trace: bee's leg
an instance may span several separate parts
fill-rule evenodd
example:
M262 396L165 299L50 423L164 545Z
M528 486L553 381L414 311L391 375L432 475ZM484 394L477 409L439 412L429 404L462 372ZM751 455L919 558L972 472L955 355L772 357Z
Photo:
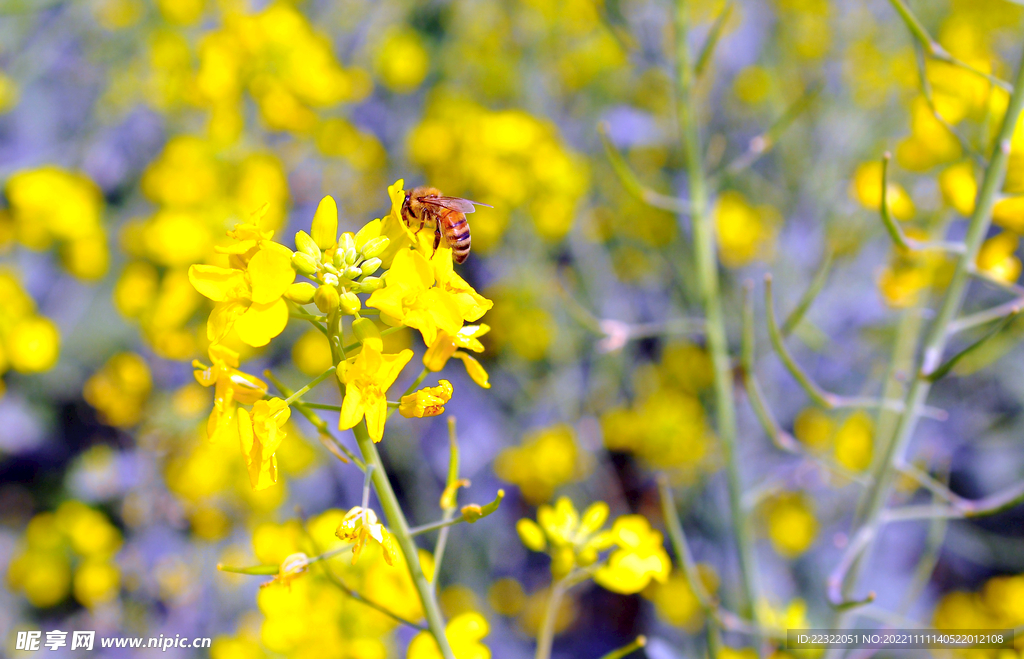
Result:
M440 243L441 237L440 227L436 225L435 228L435 234L433 246L433 253L435 253Z

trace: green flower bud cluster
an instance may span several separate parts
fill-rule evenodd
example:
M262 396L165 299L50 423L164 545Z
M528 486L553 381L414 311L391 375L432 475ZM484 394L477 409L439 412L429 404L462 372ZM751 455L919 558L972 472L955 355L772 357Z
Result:
M340 308L343 314L354 315L363 307L357 293L370 293L382 287L384 282L376 275L382 265L380 256L389 245L389 237L379 235L379 225L368 225L355 234L346 231L338 238L338 216L337 205L332 197L326 196L320 203L313 220L310 232L300 231L295 236L296 249L292 258L292 264L297 272L314 282L315 286L306 282L293 284L284 295L298 304L314 303L321 312L329 314Z

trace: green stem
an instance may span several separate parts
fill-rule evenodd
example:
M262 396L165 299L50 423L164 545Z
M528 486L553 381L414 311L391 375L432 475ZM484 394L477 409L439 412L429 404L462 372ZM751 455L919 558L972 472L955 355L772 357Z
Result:
M537 645L535 659L550 659L554 637L558 611L563 597L567 589L566 582L569 577L565 577L552 585L537 639Z
M298 400L303 395L322 382L336 371L336 366L331 366L313 380L303 387L293 393L284 401L287 406Z
M1010 142L1024 102L1024 57L1018 67L1014 87L992 154L989 167L985 171L974 212L971 216L965 240L965 252L958 258L952 278L924 343L920 366L907 394L905 406L896 426L893 439L886 448L883 459L878 462L874 479L875 487L870 490L861 529L876 527L891 493L897 473L895 466L904 462L904 457L932 384L928 377L940 366L949 335L948 328L962 308L971 269L991 223L991 214L1005 177L1010 149ZM857 579L851 579L845 584L851 589L855 588ZM870 541L864 552L870 551Z
M749 527L742 509L742 495L737 454L737 433L732 371L725 327L719 282L713 219L708 212L708 200L699 133L694 72L688 45L689 23L687 0L677 0L675 15L675 36L679 99L678 109L681 134L684 144L688 175L690 208L697 275L706 324L706 338L714 373L715 409L717 430L722 442L726 468L730 514L738 550L742 598L739 610L745 615L752 614L757 597L753 544Z
M445 624L434 592L419 563L418 551L410 531L407 521L392 487L375 444L369 436L364 423L359 423L353 429L359 447L368 466L373 465L372 481L392 535L397 539L405 557L409 572L420 599L430 631L437 643L442 655L445 659L455 659L445 633Z

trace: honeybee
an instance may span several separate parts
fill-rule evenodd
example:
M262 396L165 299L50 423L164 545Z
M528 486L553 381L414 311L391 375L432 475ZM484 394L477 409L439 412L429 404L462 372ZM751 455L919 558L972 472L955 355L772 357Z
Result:
M418 222L417 233L426 225L433 223L435 232L434 249L438 248L443 237L446 246L451 248L455 263L462 264L468 257L471 246L470 229L465 215L474 212L476 205L490 207L490 205L461 198L444 196L435 187L421 186L406 192L402 210L403 220L411 227Z

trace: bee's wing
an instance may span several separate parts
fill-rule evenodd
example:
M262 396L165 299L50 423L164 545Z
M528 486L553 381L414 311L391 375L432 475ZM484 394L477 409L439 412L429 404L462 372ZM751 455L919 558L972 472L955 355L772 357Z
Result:
M475 211L475 205L484 206L492 209L490 205L462 198L441 196L430 196L426 197L419 197L418 199L421 203L434 205L464 213L471 213Z

